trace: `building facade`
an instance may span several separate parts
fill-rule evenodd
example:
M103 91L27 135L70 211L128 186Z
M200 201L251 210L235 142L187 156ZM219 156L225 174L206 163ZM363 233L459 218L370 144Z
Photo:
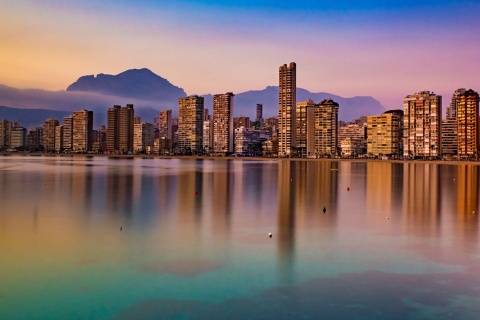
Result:
M403 110L392 110L383 113L379 116L368 116L367 121L367 154L370 156L384 156L397 157L403 154L402 149L403 145L402 141L403 127Z
M158 116L158 121L159 137L164 137L168 139L172 139L172 110L165 110L160 112Z
M203 148L203 129L204 107L204 98L196 95L192 96L179 98L179 108L178 127L177 134L178 138L177 145L177 152L181 154L198 154L202 152Z
M477 156L478 152L479 142L479 94L471 89L463 92L456 96L456 106L457 128L457 152L459 157L468 157Z
M234 126L233 122L234 104L234 95L231 91L225 94L216 94L213 98L213 153L232 153L234 150Z
M135 120L133 104L127 104L126 107L122 107L116 104L113 108L108 108L107 113L107 151L114 152L127 153L133 151L133 135Z
M404 132L403 136L404 146L404 156L409 157L437 157L442 155L441 136L442 97L429 91L422 91L415 94L409 95L404 98Z
M289 66L285 65L279 67L279 100L278 107L279 111L278 120L278 157L290 157L292 153L292 147L296 146L295 138L296 116L296 64L292 61Z
M93 138L93 111L83 110L79 111L75 111L73 115L73 137L72 152L87 152L92 150Z
M44 139L43 137L45 151L50 152L56 151L55 150L55 139L56 133L55 128L59 125L59 121L53 118L44 121L43 131Z
M134 149L133 147L135 153L148 154L153 152L154 142L154 124L143 122L143 123L134 125Z
M313 100L308 100L304 102L298 102L296 108L296 134L295 156L301 157L303 158L307 157L308 141L310 136L312 138L315 136L312 133L314 129L314 110L315 104ZM313 139L311 139L313 143Z
M313 156L318 157L333 156L337 155L339 150L338 139L338 114L339 104L331 99L325 99L314 107L315 130L314 131L314 149Z

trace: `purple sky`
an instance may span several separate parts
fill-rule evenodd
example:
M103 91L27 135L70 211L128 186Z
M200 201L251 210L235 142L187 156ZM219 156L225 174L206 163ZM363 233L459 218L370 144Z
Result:
M294 60L297 64L297 85L314 92L324 91L343 96L370 95L378 99L386 108L400 108L405 95L426 89L444 95L444 110L454 90L462 86L480 91L480 61L479 57L480 37L480 4L476 1L362 1L354 5L349 1L302 1L288 2L266 0L214 1L101 1L11 1L3 1L0 16L0 39L2 46L0 53L0 83L19 88L39 88L51 90L63 90L81 75L103 73L116 74L128 69L146 67L191 94L217 93L230 91L239 92L278 84L278 66Z

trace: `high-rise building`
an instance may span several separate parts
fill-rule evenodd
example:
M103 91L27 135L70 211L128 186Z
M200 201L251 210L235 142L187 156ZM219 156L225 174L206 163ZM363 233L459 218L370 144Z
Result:
M203 125L203 149L205 153L210 154L213 150L213 120L204 120Z
M43 131L44 139L43 137L45 151L50 152L56 151L55 150L55 128L59 125L59 121L53 118L44 121Z
M296 108L296 155L302 157L307 157L307 148L309 133L310 132L312 139L309 139L313 142L314 135L312 134L314 131L314 108L315 104L313 100L310 99L304 102L298 102ZM311 121L309 123L309 117Z
M256 121L261 123L263 119L263 104L261 103L257 103L256 108L256 117L255 121Z
M403 110L391 110L381 114L380 116L368 116L367 121L367 154L374 156L389 156L396 157L401 155L403 123Z
M295 137L296 115L296 64L292 61L289 66L285 65L279 67L279 101L278 132L279 150L278 155L281 157L289 157L292 152L292 147L295 147Z
M359 155L365 154L367 150L367 142L366 138L367 136L366 131L367 125L366 123L361 125L356 123L350 123L343 126L339 126L338 131L338 141L341 151L342 156L351 157L355 157Z
M141 118L141 116L134 116L134 124L140 124L142 123Z
M11 121L5 120L1 120L0 123L0 149L6 149L10 148L10 143L11 131L13 127L13 123Z
M64 150L66 150L71 151L73 146L73 116L67 116L69 117L64 117L63 134L63 144Z
M404 98L404 132L403 136L404 146L404 156L413 157L437 157L442 155L441 134L442 97L429 91L422 91L415 94L409 95Z
M455 90L452 96L451 102L449 106L446 109L446 119L448 120L453 119L457 119L457 109L458 97L466 92L466 88L460 88L456 90Z
M457 152L460 157L467 157L476 156L478 152L479 142L479 94L471 89L459 94L456 98L456 103L457 111L456 109L457 123Z
M196 95L192 96L180 98L179 99L178 135L177 151L182 154L197 154L202 152L203 146L203 130L204 108L204 98Z
M334 156L338 154L339 147L338 142L338 114L339 104L331 99L325 99L314 107L315 130L314 137L314 153L317 157L330 156Z
M75 111L73 115L73 140L72 151L77 152L87 152L92 150L93 136L93 111L83 110Z
M115 151L125 153L133 151L133 144L134 118L134 108L133 104L127 104L126 107L122 107L116 104L113 108L108 108L107 113L107 151Z
M27 131L26 128L19 126L14 126L11 131L10 142L10 148L19 150L23 150L26 146Z
M139 153L150 153L153 151L154 143L154 124L144 122L144 123L134 125L134 152Z
M58 152L62 152L64 148L63 143L63 125L57 125L55 128L55 151Z
M158 125L159 133L159 137L164 137L168 139L173 139L172 134L172 110L163 110L165 111L160 111L158 118L159 120Z
M234 102L234 95L231 91L225 94L216 94L213 98L213 153L232 153L234 150L234 128L233 124Z
M233 124L234 130L241 127L249 128L252 126L250 118L245 116L239 116L241 117L237 117L233 118Z
M43 127L35 127L37 128L30 129L27 134L27 146L30 151L39 151L43 150Z

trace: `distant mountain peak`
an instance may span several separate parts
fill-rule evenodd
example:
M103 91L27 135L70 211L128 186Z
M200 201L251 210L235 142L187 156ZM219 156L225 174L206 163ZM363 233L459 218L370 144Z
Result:
M173 85L166 79L159 76L145 67L140 69L130 69L116 75L102 74L81 76L78 80L69 86L66 91L71 91L90 92L144 100L157 100L162 101L181 98L186 95L185 91L181 88Z

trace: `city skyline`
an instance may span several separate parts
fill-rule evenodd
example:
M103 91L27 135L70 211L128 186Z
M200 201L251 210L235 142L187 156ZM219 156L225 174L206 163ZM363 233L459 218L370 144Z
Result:
M313 1L302 1L291 4L282 2L246 0L232 4L225 1L178 1L174 3L159 1L147 1L140 3L126 0L120 3L104 2L100 4L88 1L80 3L51 1L41 3L30 1L5 3L0 26L0 37L4 46L0 59L2 65L1 84L22 88L38 88L50 90L63 90L70 83L83 74L117 73L125 69L148 66L175 84L181 84L189 95L211 92L240 92L276 84L276 76L269 71L286 61L294 61L302 67L298 75L297 86L313 91L330 92L344 96L369 95L378 99L386 109L401 107L403 97L419 90L432 90L449 101L454 88L466 87L475 89L478 85L477 75L480 71L480 63L477 58L479 35L475 33L480 23L475 20L480 4L474 1L425 1L419 4L411 1L391 2L370 1L353 6L345 1L327 4ZM313 19L304 19L306 13ZM465 72L465 65L469 66L469 72ZM127 18L130 23L122 23Z

